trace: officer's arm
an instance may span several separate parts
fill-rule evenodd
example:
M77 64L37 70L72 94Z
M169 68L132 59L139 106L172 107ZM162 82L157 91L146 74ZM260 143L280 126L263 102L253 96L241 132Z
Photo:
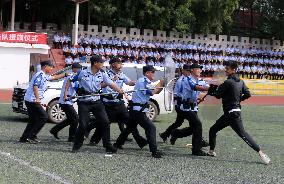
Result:
M67 76L67 73L61 73L63 74L55 75L50 76L50 80L55 80L63 78Z
M188 78L187 77L187 81L188 83L191 88L192 89L196 91L208 91L209 87L207 86L199 85L195 83L195 82Z
M135 86L135 84L136 82L131 80L126 84L130 86Z
M115 83L111 83L109 86L114 90L121 94L125 93L124 92L123 90L118 87Z
M103 88L107 87L107 84L103 82L101 84L102 89Z
M122 94L125 92L117 86L116 83L113 82L106 73L103 73L103 83L104 83L108 86L109 86L114 90L121 94Z
M67 80L64 91L64 100L66 101L68 99L68 95L67 97L68 93L68 90L71 84L71 80Z
M251 94L248 88L245 84L244 82L243 85L242 92L241 101L243 101L251 97Z
M209 87L208 86L196 85L195 84L194 90L199 91L208 91Z
M160 79L160 82L156 85L154 91L153 89L152 94L159 94L163 89L164 83L164 79Z
M38 86L34 85L33 87L33 91L36 99L35 100L36 103L40 103L39 95Z
M134 86L136 83L137 82L133 81L125 75L124 74L123 81L124 83L130 86Z
M37 88L41 85L42 79L43 81L42 75L39 75L34 79L33 84L33 89L34 95L36 99L35 100L36 103L40 103L39 94L39 88Z

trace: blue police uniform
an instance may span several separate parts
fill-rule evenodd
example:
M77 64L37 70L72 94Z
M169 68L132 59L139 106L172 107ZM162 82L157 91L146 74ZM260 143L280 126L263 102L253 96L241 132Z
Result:
M148 103L150 99L150 98L153 94L151 88L151 82L145 75L137 80L134 90L138 90L132 94L132 103L129 104L130 114L129 122L129 126L127 126L125 130L120 134L115 144L115 145L119 146L123 145L128 135L136 128L137 128L138 123L145 131L146 136L149 144L150 151L152 152L152 156L156 158L160 158L161 156L159 152L157 151L156 134L156 127L146 115L147 110L148 111L149 107ZM151 70L155 71L153 66L144 66L143 71L145 67L145 71Z
M38 86L38 92L39 98L41 101L44 97L44 93L47 88L47 81L51 80L51 76L46 74L41 70L42 71L37 72L32 78L26 91L24 98L28 113L29 119L29 121L20 139L20 142L30 142L30 140L32 140L36 141L37 139L37 135L44 125L48 119L47 113L46 112L43 108L41 104L37 103L35 103L36 98L33 90L34 86Z
M131 81L123 72L117 73L119 74L115 73L111 68L107 73L110 79L113 80L117 75L118 79L114 81L117 85L118 87L122 89L123 85L123 84L127 84ZM118 102L123 102L122 97L122 96L117 93L115 94L110 95L110 98L103 97L103 102L115 103ZM108 86L102 89L103 93L114 93L115 91L111 88Z
M59 102L60 107L66 115L66 119L60 123L54 126L50 131L51 134L54 135L55 138L59 139L58 135L57 135L60 130L61 132L61 130L69 125L70 125L69 132L68 142L70 142L74 141L75 134L78 124L79 118L77 113L73 106L74 102L70 98L76 95L76 91L79 85L79 81L71 82L70 88L69 86L68 90L67 95L69 99L65 101L64 97L65 89L67 82L73 80L73 79L75 75L74 73L69 76L65 78L61 91ZM78 73L80 72L79 70Z
M151 90L152 86L151 87L151 82L148 78L144 76L144 77L139 78L136 83L134 90L138 90L135 92L134 92L132 96L133 108L134 111L148 112L149 111L148 104L149 101L151 96L153 95Z
M24 97L24 100L30 102L34 102L36 98L35 97L33 89L34 86L36 86L38 87L39 97L40 100L44 98L44 93L47 88L47 81L51 80L51 76L46 74L41 70L42 71L37 72L32 78L30 82Z
M182 75L176 82L174 88L174 100L175 108L177 115L175 122L168 127L163 133L160 133L160 137L162 138L164 142L166 142L168 137L170 136L172 131L177 128L181 126L184 121L185 117L184 119L183 113L180 112L180 106L182 101L183 89L183 84L187 78L185 75Z
M190 126L182 129L176 129L171 132L171 143L174 144L177 138L182 138L187 136L192 135L192 154L194 155L198 155L203 156L206 154L201 151L202 146L206 146L203 140L202 139L202 124L197 115L198 108L197 103L197 99L200 93L200 92L196 90L196 86L199 85L206 85L204 81L203 80L195 79L194 77L190 76L186 78L182 84L181 88L182 88L180 92L182 101L180 107L180 112L184 119L188 120Z
M117 152L113 148L110 142L110 129L109 120L105 110L105 108L100 99L100 96L89 96L84 98L80 98L77 100L78 106L79 122L79 126L76 132L74 141L73 152L78 151L82 145L84 140L84 136L88 133L87 129L89 125L90 115L90 111L94 115L97 120L96 122L98 125L98 129L102 134L103 145L106 149L107 152ZM94 74L91 69L91 66L86 69L81 71L80 74L74 77L73 82L77 80L79 81L79 88L81 88L79 95L89 95L95 93L99 93L102 87L102 83L109 85L113 84L113 82L104 71L101 70Z
M123 132L125 128L124 123L127 127L129 123L129 113L124 103L123 97L121 94L115 93L117 94L105 95L102 99L110 122L117 122L119 126L120 131ZM107 73L111 80L112 80L116 83L119 88L123 88L123 84L127 84L131 81L123 72L115 73L111 68ZM141 136L140 135L137 128L135 128L132 133L133 137L136 141L140 148L142 148L147 144L147 140L146 140ZM90 140L90 144L98 144L101 138L101 133L97 128L95 132L93 135ZM108 86L102 89L103 93L114 93L115 91ZM118 77L118 79L114 81L115 77Z

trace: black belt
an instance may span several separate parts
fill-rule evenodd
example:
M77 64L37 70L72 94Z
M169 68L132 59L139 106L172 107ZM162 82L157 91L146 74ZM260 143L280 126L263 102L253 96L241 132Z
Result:
M183 106L184 109L189 109L194 110L197 105L198 105L197 102L193 102L192 100L188 99L186 100L182 100L182 102L181 102Z
M143 104L139 103L134 103L134 102L130 100L128 105L128 109L130 110L134 110L133 109L134 106L138 106L141 107L140 112L142 112L147 108L149 108L149 104L147 103Z

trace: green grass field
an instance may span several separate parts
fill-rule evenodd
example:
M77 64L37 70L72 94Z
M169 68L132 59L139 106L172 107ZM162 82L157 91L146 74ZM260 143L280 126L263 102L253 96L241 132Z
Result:
M218 154L217 158L207 157L195 157L191 155L190 149L185 147L186 143L191 143L191 137L177 140L176 145L172 146L168 144L161 143L161 139L157 138L159 145L159 149L167 154L160 160L151 158L147 147L140 151L134 142L127 143L124 147L126 149L120 151L111 157L105 157L104 150L101 145L96 147L84 146L79 153L74 154L70 152L72 144L66 142L67 136L67 129L60 133L61 140L55 140L48 132L53 125L48 123L39 134L42 143L35 145L25 144L21 144L17 142L27 122L27 117L12 112L10 106L1 104L0 109L0 183L23 183L27 184L36 183L104 183L108 184L113 183L162 183L171 183L175 184L180 183L271 183L284 183L284 168L282 165L284 161L284 107L275 107L247 106L243 107L243 117L245 126L247 130L257 141L271 158L273 163L267 166L262 164L257 154L228 128L219 133L217 140L217 145L216 150ZM157 132L162 132L175 118L175 113L164 116L159 116L155 123L157 127ZM215 122L212 121L203 121L203 135L207 140L209 127ZM118 135L119 132L117 124L112 124L112 136L113 141ZM184 126L189 125L185 121Z

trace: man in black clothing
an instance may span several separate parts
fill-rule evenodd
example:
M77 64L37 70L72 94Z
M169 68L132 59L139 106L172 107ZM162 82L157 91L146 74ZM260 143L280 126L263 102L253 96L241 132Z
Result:
M222 115L210 129L209 134L209 141L210 149L208 155L212 156L216 156L216 153L214 151L216 143L216 137L218 132L228 126L230 126L249 146L259 153L260 157L265 164L270 164L270 159L267 155L263 153L260 147L253 139L244 129L241 116L241 107L240 102L245 100L251 97L250 91L245 84L243 80L239 79L236 73L238 66L236 61L229 61L226 65L226 74L228 77L224 83L220 85L213 95L218 99L222 98L223 107L224 115Z

